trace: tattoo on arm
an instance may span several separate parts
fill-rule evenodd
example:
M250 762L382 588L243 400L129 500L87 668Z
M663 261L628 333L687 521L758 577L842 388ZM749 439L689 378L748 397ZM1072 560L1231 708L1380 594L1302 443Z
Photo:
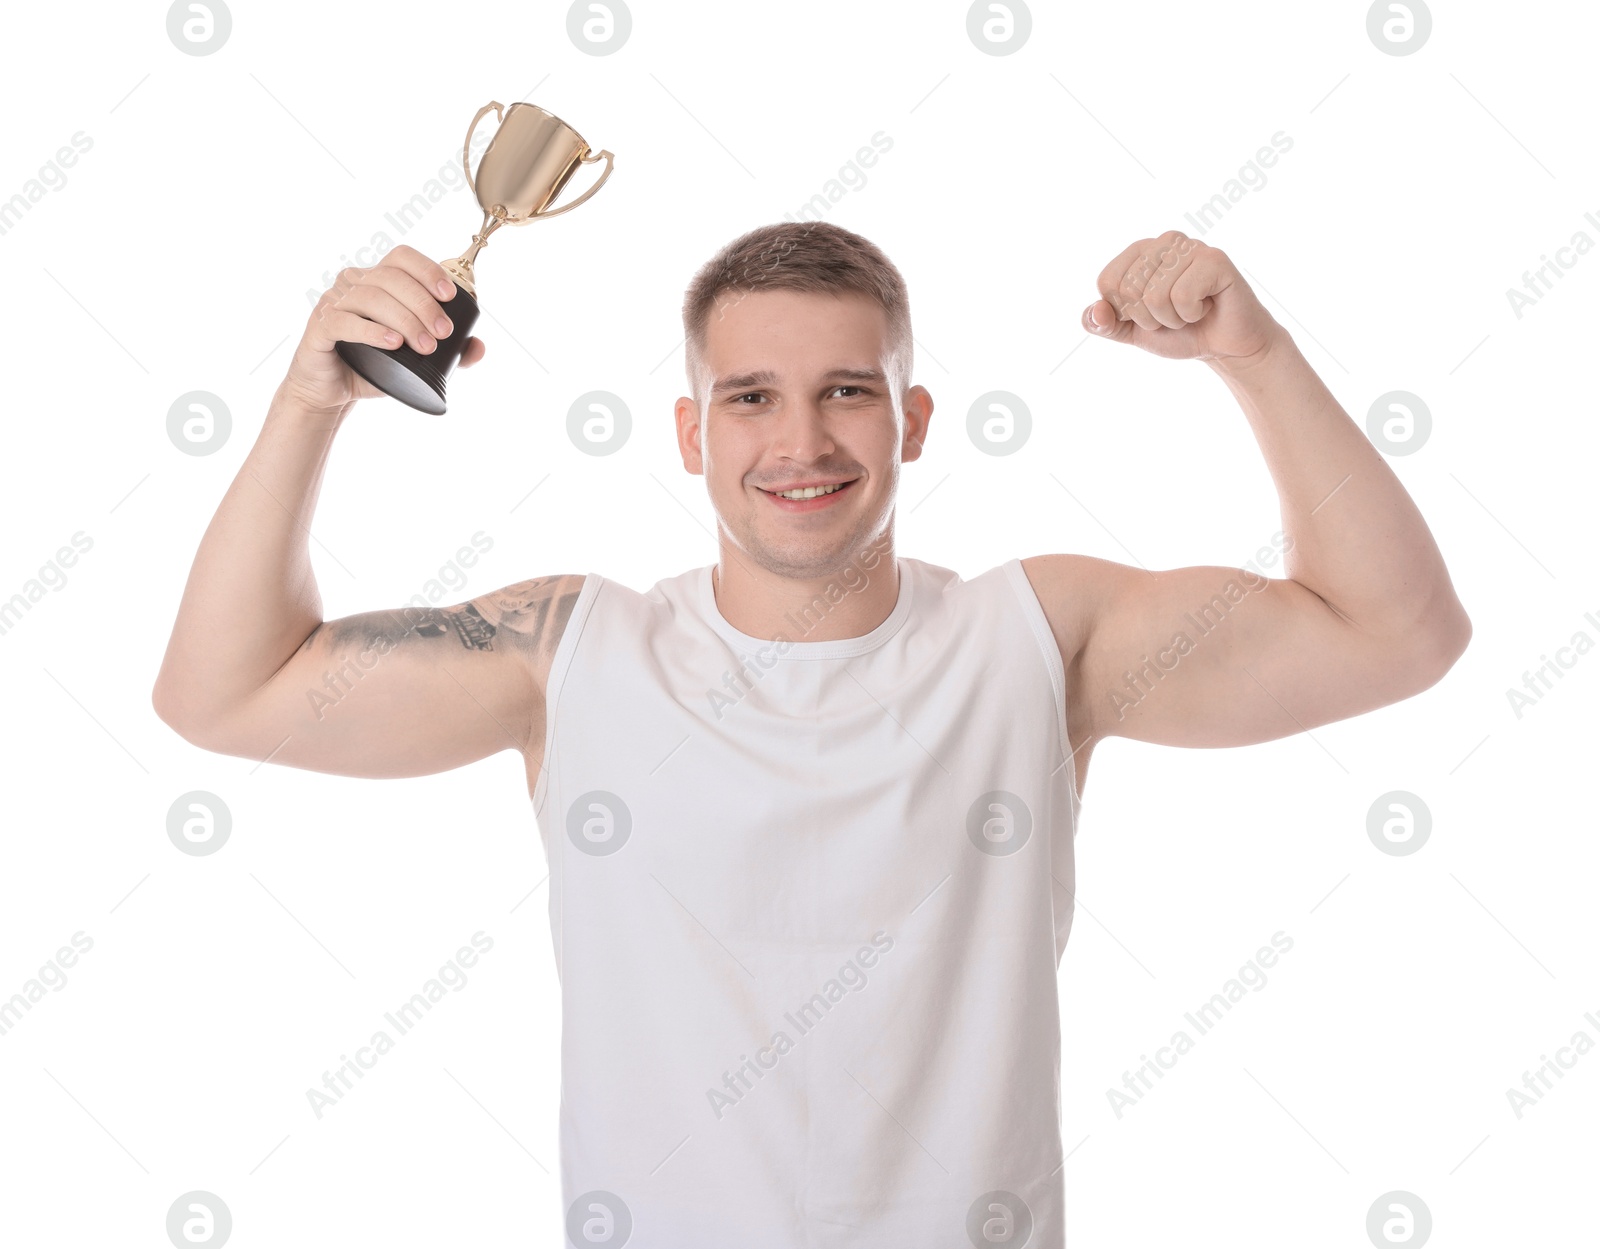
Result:
M401 609L368 612L317 625L302 647L307 649L320 633L327 632L330 646L337 650L354 643L361 652L389 649L411 637L426 639L455 637L467 651L493 651L496 636L516 648L536 654L561 635L579 597L583 578L576 578L577 588L560 592L562 584L574 578L555 576L523 581L465 603L444 608L409 606ZM499 623L487 618L479 608L479 602Z
M426 640L454 636L468 650L491 650L496 627L481 617L471 603L445 608L410 606L402 609L366 612L321 625L308 641L308 645L319 633L327 633L329 647L336 652L352 647L360 653L385 652L411 638Z
M483 618L471 602L462 606L448 609L428 609L412 628L419 637L443 637L452 628L466 649L493 650L492 639L496 632L495 626Z
M500 629L514 635L530 652L541 652L553 638L559 638L578 598L582 582L578 578L578 589L559 593L565 577L546 577L521 582L486 596L486 600L499 614Z

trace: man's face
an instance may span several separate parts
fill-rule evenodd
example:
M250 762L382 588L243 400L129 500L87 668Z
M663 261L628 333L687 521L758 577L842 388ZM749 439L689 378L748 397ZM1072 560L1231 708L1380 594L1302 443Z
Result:
M890 530L901 463L918 459L934 404L921 385L893 394L886 315L874 300L854 293L838 296L777 290L758 292L723 291L708 320L703 364L704 416L693 398L679 398L676 409L679 443L687 471L704 475L724 541L773 573L792 578L820 578L839 572ZM818 481L849 484L826 498L792 504L774 496L777 490Z

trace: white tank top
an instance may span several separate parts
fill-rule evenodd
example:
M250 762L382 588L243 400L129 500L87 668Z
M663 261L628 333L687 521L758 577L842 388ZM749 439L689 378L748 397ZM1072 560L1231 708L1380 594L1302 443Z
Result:
M1015 558L967 582L948 569L900 556L897 606L866 635L831 641L766 641L736 631L715 605L710 564L659 582L646 594L590 573L555 652L547 685L546 757L532 798L550 872L550 919L562 1001L561 1183L567 1243L580 1246L800 1249L1002 1246L1060 1249L1064 1235L1057 972L1074 915L1074 840L1080 804L1064 732L1065 692L1061 659L1039 601ZM801 640L815 618L785 631Z

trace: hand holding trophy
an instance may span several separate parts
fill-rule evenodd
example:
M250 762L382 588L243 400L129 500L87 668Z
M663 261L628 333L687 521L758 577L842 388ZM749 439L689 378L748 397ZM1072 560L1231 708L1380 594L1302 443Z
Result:
M592 154L586 141L560 119L535 105L518 101L503 110L498 101L481 108L469 127L463 152L463 169L485 217L469 248L460 257L442 263L458 289L445 308L453 330L426 356L403 343L392 350L347 340L336 343L335 351L350 368L378 389L415 409L433 415L445 414L446 379L459 359L478 316L473 263L489 236L503 224L518 225L559 215L584 202L606 181L612 171L613 153L604 150ZM548 209L580 164L592 164L603 158L607 165L591 188L561 208ZM472 135L481 119L493 109L501 123L480 160L476 180L468 164Z

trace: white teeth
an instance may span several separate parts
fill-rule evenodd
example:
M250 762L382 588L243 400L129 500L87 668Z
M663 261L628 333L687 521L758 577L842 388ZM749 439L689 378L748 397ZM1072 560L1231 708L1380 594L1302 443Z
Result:
M777 492L778 497L794 500L805 500L834 492L842 488L845 482L830 486L815 488L808 488L795 491Z

